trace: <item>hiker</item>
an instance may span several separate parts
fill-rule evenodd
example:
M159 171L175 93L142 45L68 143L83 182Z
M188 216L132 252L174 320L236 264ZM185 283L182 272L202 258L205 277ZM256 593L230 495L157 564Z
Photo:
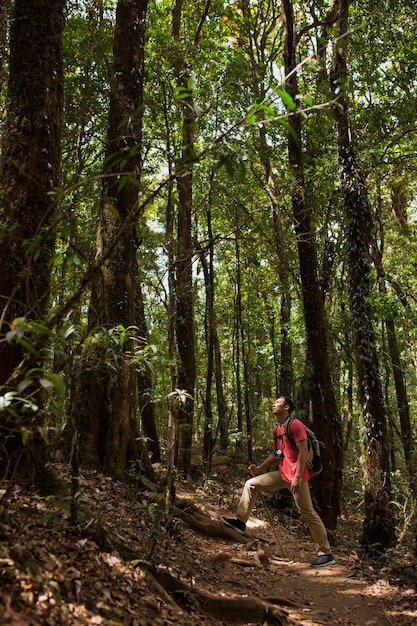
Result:
M310 476L306 463L307 457L307 435L306 428L300 420L294 418L291 423L291 437L295 443L295 447L284 433L284 423L290 416L294 408L292 400L285 396L279 396L272 406L272 412L278 423L274 440L274 451L258 466L252 464L247 468L252 477L246 481L237 510L237 518L229 518L222 516L222 522L243 534L246 529L246 524L260 491L275 491L287 487L291 492L298 510L309 529L313 539L318 544L318 556L311 564L314 568L334 564L335 560L332 554L325 527L321 519L313 507L308 481ZM264 473L263 472L278 463L278 470Z

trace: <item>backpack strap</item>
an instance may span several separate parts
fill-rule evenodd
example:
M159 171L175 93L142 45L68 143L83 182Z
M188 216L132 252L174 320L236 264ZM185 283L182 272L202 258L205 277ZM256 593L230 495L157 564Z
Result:
M279 425L278 424L274 427L273 434L273 438L274 446L275 450L278 450L278 441L280 437L278 434L278 429Z
M293 447L297 447L296 446L295 442L291 435L290 430L290 426L291 424L296 418L292 416L289 416L285 421L283 425L284 429L283 431L283 435L286 435Z

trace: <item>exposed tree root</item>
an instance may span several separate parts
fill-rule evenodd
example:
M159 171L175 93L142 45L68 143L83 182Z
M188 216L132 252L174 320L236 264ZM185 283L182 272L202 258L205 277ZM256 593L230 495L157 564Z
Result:
M278 597L258 598L254 596L218 596L187 585L165 571L150 570L148 565L142 562L142 567L148 570L147 579L154 581L155 586L163 590L165 599L169 596L172 600L172 604L177 608L191 612L195 611L211 616L220 621L236 624L259 623L271 625L288 626L294 624L287 612L282 606L296 606L285 598ZM229 560L234 564L244 567L263 567L269 558L267 552L261 549L252 549L257 542L257 538L241 534L217 520L213 520L207 515L203 513L191 501L176 500L172 511L173 515L184 521L192 529L203 536L221 538L244 544L246 548L246 557L239 558L231 552L223 552L210 556L211 563L221 563Z
M267 563L269 558L267 554L263 550L259 549L251 553L250 550L252 548L248 548L247 553L249 558L238 558L233 554L229 552L221 552L214 554L208 556L207 561L213 564L220 564L229 561L235 564L240 565L246 567L263 567L265 563Z
M176 500L174 504L172 512L174 516L185 522L190 528L202 535L223 539L246 545L248 550L257 542L261 542L269 546L274 544L264 538L250 534L241 534L229 526L224 525L220 520L214 520L200 510L189 500Z
M255 540L247 535L242 535L230 527L226 526L221 522L217 520L213 520L202 513L190 502L182 500L176 500L172 511L174 516L181 519L192 529L200 534L210 537L222 538L241 543L246 544Z
M296 606L286 599L277 597L259 598L252 596L244 596L222 597L199 590L197 588L188 586L165 571L152 572L156 580L175 600L176 606L180 605L184 610L200 612L215 618L223 622L229 622L236 625L240 624L255 623L282 626L290 626L294 623L289 616L286 610L277 607L276 605Z
M258 623L281 626L290 626L294 624L287 612L281 606L295 606L290 600L278 597L258 598L254 596L232 596L228 597L220 596L189 586L165 571L157 571L147 562L141 560L138 564L142 569L147 581L157 588L161 596L179 611L196 612L208 615L222 622L228 622L235 625L251 623ZM254 544L258 543L256 537L241 534L231 528L224 525L221 521L212 519L201 511L191 501L176 500L172 512L174 516L184 521L192 529L203 536L221 538L245 545L246 557L239 558L232 552L223 552L210 556L210 561L215 564L230 560L234 564L244 567L263 567L268 560L268 555L263 549L254 549Z

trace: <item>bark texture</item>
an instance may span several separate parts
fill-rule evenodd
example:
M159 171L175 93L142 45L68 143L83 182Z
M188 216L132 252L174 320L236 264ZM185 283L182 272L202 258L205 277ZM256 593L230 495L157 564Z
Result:
M51 271L51 263L55 245L55 204L51 193L59 182L60 170L63 99L63 72L62 41L65 0L40 0L36 4L29 0L16 0L10 31L10 54L6 118L1 145L0 177L1 183L0 218L3 225L0 244L0 307L1 333L7 332L14 319L21 317L42 319L49 303ZM0 385L5 385L24 355L23 350L14 343L0 342Z
M18 318L42 322L48 309L51 284L51 265L55 249L55 227L56 207L52 193L59 182L60 171L63 98L63 62L62 39L64 24L65 0L16 0L10 28L10 47L6 117L1 144L0 177L1 184L0 203L0 220L2 227L0 238L0 334L6 333ZM20 477L24 471L36 487L49 492L55 489L57 482L46 467L46 450L39 432L42 425L40 413L24 412L17 407L10 420L6 411L1 411L0 434L1 442L0 463L2 476L18 470ZM23 345L13 340L0 342L0 385L5 391L16 388L32 368L42 368L43 361L41 349L46 337L29 336L25 329L27 344ZM39 407L42 394L31 387L32 398ZM3 2L1 20L4 28L5 10L9 3ZM34 347L30 350L25 350L31 341ZM32 378L36 379L36 372L42 370L33 370Z
M192 230L193 186L192 164L194 151L195 119L192 93L180 105L180 112L182 128L182 148L179 160L177 183L178 202L176 279L175 290L176 295L175 320L178 365L177 366L177 386L182 393L177 408L175 463L178 469L187 475L191 471L191 454L194 414L194 396L196 373L194 327L194 302L192 268L193 253ZM173 66L177 87L188 90L191 72L185 60L185 54L179 47L173 61ZM173 37L177 45L180 43L183 4L183 0L176 0L172 15L172 29Z
M342 482L343 453L342 432L330 371L324 303L318 280L317 259L314 230L312 224L312 210L306 196L301 131L301 119L296 113L289 116L289 121L293 132L288 134L288 149L290 170L294 181L291 188L294 223L296 235L302 288L307 347L307 365L310 370L308 384L315 432L320 441L324 442L323 453L323 474L317 485L317 499L319 503L324 524L331 529L335 529L339 513ZM298 92L296 64L296 37L292 1L283 0L285 39L284 57L287 92L296 103Z
M135 342L123 336L124 329L136 325L136 282L138 272L136 254L138 239L136 232L137 221L140 216L138 208L141 162L143 81L144 67L144 41L148 0L118 0L113 48L113 61L103 189L97 234L96 259L100 260L100 269L93 282L89 316L90 328L97 330L101 328L112 331L108 336L103 329L103 342L97 342L86 350L81 374L74 383L73 404L72 410L76 427L80 434L80 462L101 467L104 472L121 480L125 479L131 463L139 463L139 472L151 473L148 456L141 442L138 415L136 371L131 359L135 349Z
M395 540L395 530L391 503L387 426L381 386L374 327L374 314L370 302L370 258L371 239L374 227L366 186L356 159L348 124L348 106L344 91L347 75L347 68L345 52L342 46L346 39L348 24L349 0L339 0L339 37L331 80L336 102L334 112L337 133L341 183L344 201L346 225L346 251L349 276L349 297L356 353L356 362L360 395L363 413L363 478L365 509L362 541L365 546L385 548L392 546Z

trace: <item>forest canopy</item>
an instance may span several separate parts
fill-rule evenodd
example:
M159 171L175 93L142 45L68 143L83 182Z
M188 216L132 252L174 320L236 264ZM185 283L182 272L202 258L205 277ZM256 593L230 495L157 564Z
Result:
M22 477L40 489L57 488L47 464L51 458L72 462L75 477L80 465L97 468L116 479L154 485L157 462L167 471L163 488L169 497L177 473L210 477L217 455L241 454L248 463L271 447L271 403L282 393L295 399L296 414L312 427L321 442L324 470L312 486L327 528L336 528L344 485L353 481L363 503L363 544L386 549L415 524L416 430L416 173L417 13L416 3L382 0L350 1L182 0L9 0L0 3L1 118L0 127L0 466L2 478Z

